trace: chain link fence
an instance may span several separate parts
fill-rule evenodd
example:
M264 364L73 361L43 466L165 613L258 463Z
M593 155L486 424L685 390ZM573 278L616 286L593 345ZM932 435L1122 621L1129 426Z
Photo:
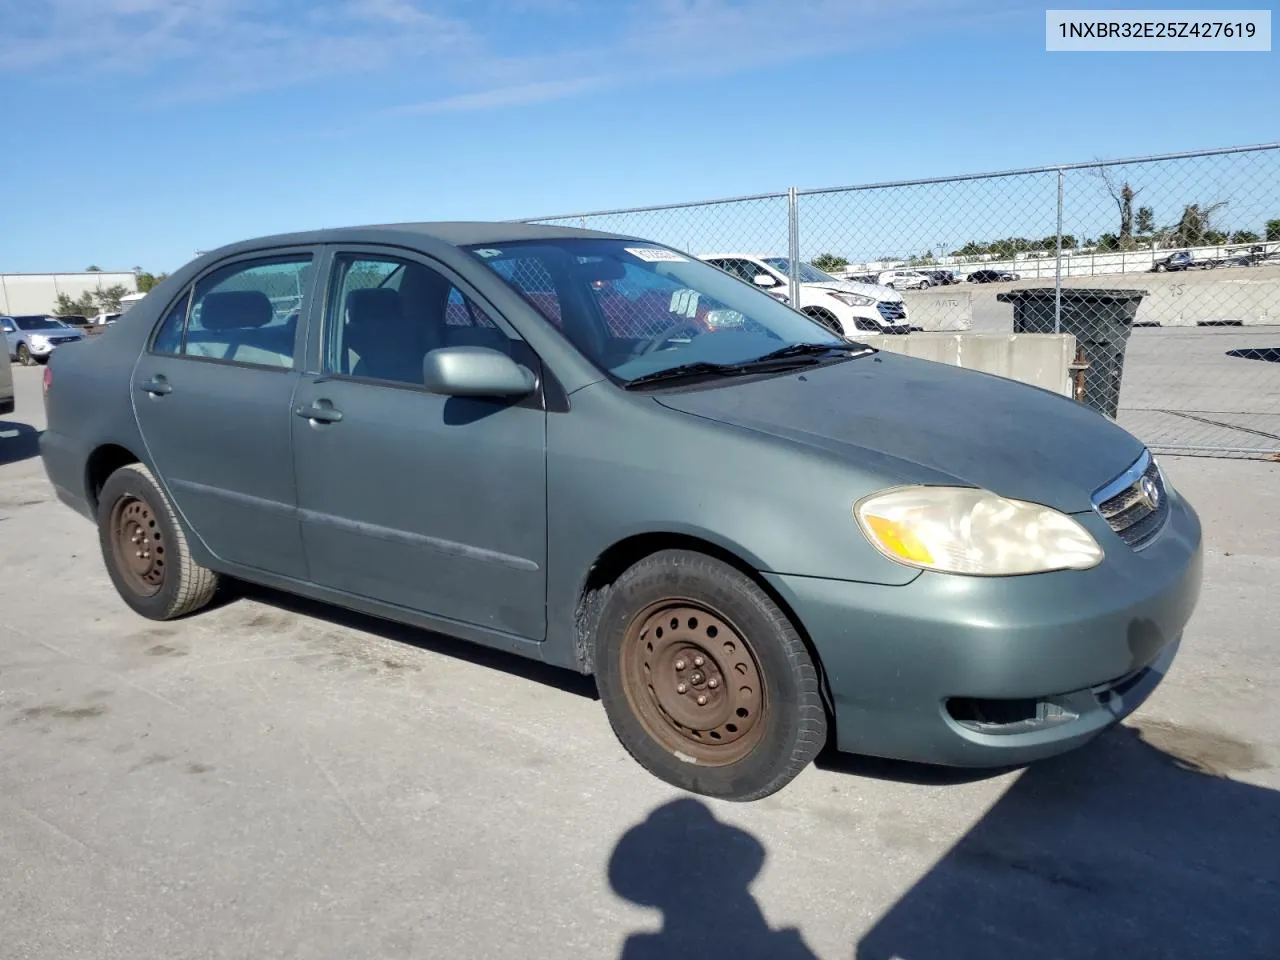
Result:
M1160 453L1280 459L1280 143L955 177L810 190L528 220L635 235L699 255L753 283L766 276L790 302L855 340L902 333L1071 334L1076 348L1069 387L1072 394L1115 418Z

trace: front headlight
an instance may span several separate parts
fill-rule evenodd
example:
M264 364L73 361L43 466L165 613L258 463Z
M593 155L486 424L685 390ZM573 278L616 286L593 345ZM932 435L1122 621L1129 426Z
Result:
M43 348L48 346L48 338L42 335L34 334L30 336L31 345L37 348Z
M985 490L970 488L916 486L892 489L863 499L854 506L854 516L867 538L891 560L922 569L976 576L1005 576L1094 567L1102 561L1104 552L1087 530L1072 517L1038 504L1008 499Z
M840 291L828 291L828 295L850 306L868 306L872 305L876 302L874 298L858 294Z

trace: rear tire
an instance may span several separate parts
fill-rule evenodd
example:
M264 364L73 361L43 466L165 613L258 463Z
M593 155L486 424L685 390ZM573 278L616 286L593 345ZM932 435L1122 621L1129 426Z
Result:
M752 801L775 793L797 776L826 745L827 724L816 667L791 621L755 582L725 562L692 551L666 550L643 559L624 572L609 591L596 623L595 658L597 687L616 737L638 763L659 779L689 792L732 801Z
M119 468L110 475L100 492L97 516L101 551L111 580L123 600L138 614L153 620L168 620L184 616L209 604L218 588L219 575L192 560L186 539L172 507L151 471L139 462Z

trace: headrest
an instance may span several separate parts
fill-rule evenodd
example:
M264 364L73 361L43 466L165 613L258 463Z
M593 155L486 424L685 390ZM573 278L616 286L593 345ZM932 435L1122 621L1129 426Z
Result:
M231 291L206 294L201 301L200 325L208 331L256 328L269 324L275 314L272 305L266 294L260 291Z
M395 323L403 319L403 308L399 291L391 288L369 288L353 290L348 293L346 299L347 323L356 326L377 326Z

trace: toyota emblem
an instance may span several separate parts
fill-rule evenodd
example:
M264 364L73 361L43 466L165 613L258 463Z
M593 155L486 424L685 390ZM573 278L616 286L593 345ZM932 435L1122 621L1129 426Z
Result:
M1161 492L1158 486L1151 477L1143 477L1139 484L1139 493L1141 501L1147 506L1150 511L1154 512L1159 508L1161 500Z

